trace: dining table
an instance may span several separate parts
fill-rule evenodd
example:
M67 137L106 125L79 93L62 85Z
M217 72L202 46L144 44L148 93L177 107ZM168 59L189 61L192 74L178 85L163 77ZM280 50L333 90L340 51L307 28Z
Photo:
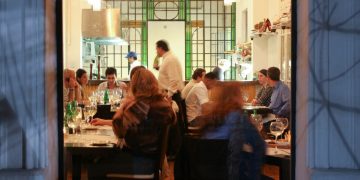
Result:
M64 133L64 154L70 157L71 168L69 170L72 174L72 179L77 180L81 180L81 167L83 160L87 157L93 157L100 156L105 154L108 155L114 153L123 153L121 149L116 145L118 141L113 132L111 126L96 126L88 125L81 127L80 133L72 134ZM280 180L290 180L290 158L291 154L290 147L283 143L278 145L277 151L275 153L275 144L268 141L268 145L264 163L266 164L275 165L279 167L279 174Z

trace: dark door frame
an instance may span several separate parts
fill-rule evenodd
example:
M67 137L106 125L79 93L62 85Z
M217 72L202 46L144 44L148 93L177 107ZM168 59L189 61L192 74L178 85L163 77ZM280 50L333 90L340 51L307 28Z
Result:
M63 8L62 4L62 0L56 0L55 6L56 20L56 32L57 72L57 99L58 105L57 109L58 115L58 173L58 179L64 179L64 163L63 128L63 95L62 97L63 89L63 51L63 23L62 12ZM291 20L292 18L291 27L291 66L292 64L291 73L291 130L292 134L291 145L291 179L295 179L296 150L296 118L296 88L297 57L297 0L291 0Z

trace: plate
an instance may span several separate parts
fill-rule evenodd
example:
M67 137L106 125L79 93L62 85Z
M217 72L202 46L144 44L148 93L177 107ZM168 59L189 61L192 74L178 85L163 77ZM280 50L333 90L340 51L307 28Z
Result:
M98 128L94 127L87 127L83 128L83 130L98 130Z

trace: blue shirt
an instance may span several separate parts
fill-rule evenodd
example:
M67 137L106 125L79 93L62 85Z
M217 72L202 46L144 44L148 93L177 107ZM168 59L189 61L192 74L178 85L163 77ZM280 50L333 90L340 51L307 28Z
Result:
M278 81L275 86L271 97L271 102L269 106L270 109L272 109L273 113L282 117L284 117L289 118L290 114L290 91L287 85L280 81Z
M224 122L221 126L215 127L210 127L206 129L202 136L203 139L229 139L230 135L230 133L232 129L238 120L239 116L240 116L238 112L231 112L230 114L225 117Z

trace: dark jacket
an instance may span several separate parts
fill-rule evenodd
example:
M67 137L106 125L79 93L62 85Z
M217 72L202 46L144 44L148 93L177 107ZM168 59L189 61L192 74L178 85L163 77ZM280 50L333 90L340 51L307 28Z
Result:
M164 99L163 96L158 95L158 96L139 98L132 104L124 110L124 114L122 119L117 119L113 121L114 133L119 137L125 139L126 145L128 148L135 152L147 154L154 154L159 153L159 144L161 140L161 136L162 130L165 126L173 123L175 119L175 115L169 102Z

